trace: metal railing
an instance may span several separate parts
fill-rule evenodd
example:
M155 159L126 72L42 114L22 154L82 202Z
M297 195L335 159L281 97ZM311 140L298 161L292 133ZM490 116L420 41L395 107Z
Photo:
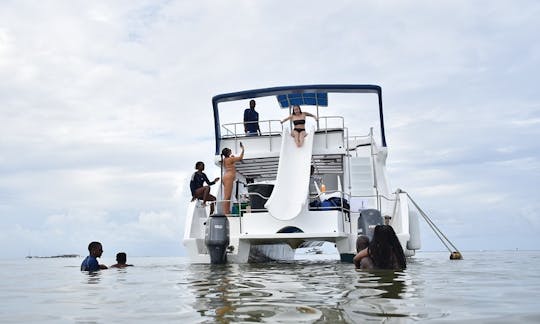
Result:
M383 213L381 209L381 200L383 199L397 204L398 200L397 196L394 198L383 195L352 195L342 191L336 190L322 193L315 196L309 196L306 200L309 211L324 211L335 210L341 212L342 222L342 231L345 232L345 227L348 222L350 232L352 233L352 227L351 214L356 214L361 212L361 210L355 211L350 209L350 205L354 198L369 199L375 198L376 204L376 209ZM206 203L215 204L215 209L216 213L222 212L224 214L230 217L238 217L239 224L241 233L242 227L242 220L245 213L267 212L267 208L257 209L252 208L249 204L245 208L241 207L247 202L235 202L229 201L232 206L237 205L238 207L237 213L232 212L224 213L219 209L226 200L219 200ZM309 203L315 199L319 199L325 195L334 195L338 192L339 196L333 196L340 199L340 206L329 206L311 207ZM249 196L257 196L263 199L267 200L271 197L267 197L259 193L249 193ZM392 218L396 217L397 209L395 205L391 216ZM346 208L344 201L347 201L349 208Z
M247 136L244 130L245 128L245 124L253 124L258 123L261 130L261 136L268 135L278 135L282 133L283 127L280 120L275 120L267 120L250 122L246 122L228 123L221 126L224 131L222 134L222 138L241 137Z
M340 116L321 116L323 117L319 117L319 119L317 122L317 129L320 133L320 131L324 131L325 137L325 148L328 149L328 132L329 130L338 129L343 129L345 134L345 132L344 117ZM331 120L338 120L337 127L328 128L329 121L333 121ZM342 139L342 146L345 146L345 137L343 134ZM322 129L320 125L322 119L324 122L324 126Z
M270 119L268 120L245 122L227 123L221 125L223 131L221 137L222 139L249 136L244 132L245 124L253 124L258 123L261 132L260 136L269 136L282 134L283 126L280 120ZM327 135L329 130L340 129L344 129L344 117L340 116L321 116L317 122L317 131L322 131L324 130ZM321 119L324 123L324 127L321 127ZM332 123L333 120L337 120L337 123ZM331 126L336 125L335 128Z

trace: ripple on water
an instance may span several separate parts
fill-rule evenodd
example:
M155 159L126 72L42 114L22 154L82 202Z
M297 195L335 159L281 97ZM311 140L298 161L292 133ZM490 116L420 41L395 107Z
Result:
M312 322L321 318L322 312L315 308L305 305L300 305L281 303L264 304L252 303L246 303L246 304L236 308L234 312L234 317L246 321L273 322Z
M128 269L104 271L92 275L78 271L81 260L62 260L40 259L0 263L3 274L0 283L0 322L38 322L42 323L73 322L133 323L160 322L211 323L256 322L342 323L435 321L474 322L540 322L537 294L540 287L540 252L507 252L487 253L464 253L464 261L449 261L447 253L421 254L410 260L405 271L370 272L356 271L352 265L334 261L211 266L213 265L193 265L179 258L130 258L136 266Z

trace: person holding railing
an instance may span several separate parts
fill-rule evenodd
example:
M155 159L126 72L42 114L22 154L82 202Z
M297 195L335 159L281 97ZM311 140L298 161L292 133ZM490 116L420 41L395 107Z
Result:
M288 120L292 120L294 127L290 135L294 138L297 147L301 147L304 142L304 138L308 135L305 129L306 117L308 116L313 118L318 121L318 117L310 113L306 112L302 112L299 105L293 105L293 113L286 118L281 121L282 124Z
M241 148L241 154L237 157L233 156L230 148L224 148L222 151L222 167L225 171L223 175L222 183L223 185L223 208L222 213L226 214L230 213L230 202L232 195L232 191L234 182L236 178L236 170L235 163L242 160L244 156L244 147L241 141L239 144Z
M259 115L257 111L255 111L255 108L256 104L255 100L250 100L250 108L245 109L243 121L244 121L244 130L246 134L246 136L254 136L261 135L261 134L258 121L259 121Z

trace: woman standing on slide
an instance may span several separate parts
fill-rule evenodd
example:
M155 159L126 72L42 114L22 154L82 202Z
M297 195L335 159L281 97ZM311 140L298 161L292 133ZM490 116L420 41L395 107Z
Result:
M304 139L307 135L305 130L306 116L308 116L318 120L318 117L310 113L306 112L302 112L299 105L293 105L293 113L285 119L281 121L282 124L288 120L292 120L294 127L291 135L294 139L297 147L301 147L304 143Z
M230 213L230 200L231 200L233 184L236 177L236 172L235 163L242 160L244 155L244 145L240 141L241 153L238 157L233 156L230 148L224 148L221 153L222 157L222 165L225 170L222 180L223 188L223 213L226 214Z

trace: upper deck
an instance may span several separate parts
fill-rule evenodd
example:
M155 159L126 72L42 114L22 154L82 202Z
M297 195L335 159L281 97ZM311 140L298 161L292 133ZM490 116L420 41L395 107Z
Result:
M214 121L214 126L216 143L215 148L215 154L219 156L221 149L221 140L228 137L240 135L243 129L242 124L237 123L220 125L220 105L227 102L266 97L275 97L277 100L277 109L288 111L292 105L309 106L317 107L317 115L319 115L319 107L329 107L330 95L340 93L355 93L360 94L365 93L377 95L379 125L382 146L386 148L386 144L382 100L382 91L380 87L376 85L302 85L298 86L288 86L267 88L243 91L218 95L212 98ZM264 134L270 136L281 133L282 129L278 119L271 119L258 122ZM318 129L328 130L332 128L344 129L344 124L341 119L341 126L335 127L329 124L330 118L325 118L325 125L319 125Z
M312 163L320 174L343 174L344 156L359 146L371 145L373 141L372 133L352 137L345 123L345 117L336 115L325 115L336 111L329 108L329 102L334 99L333 95L338 93L351 94L361 94L365 93L377 95L378 115L382 147L386 146L382 105L381 88L375 85L307 85L302 86L277 87L237 92L215 96L212 100L214 113L216 144L216 160L220 155L221 149L227 147L237 152L241 149L239 145L241 141L246 147L246 154L243 161L237 164L237 171L247 178L251 178L257 181L275 179L277 172L279 156L284 128L279 119L260 119L259 124L261 132L261 136L246 136L244 132L244 124L242 120L220 124L220 109L227 110L221 106L230 102L266 97L275 97L277 105L273 107L264 106L264 109L272 109L282 116L290 113L290 107L297 104L302 106L316 108L316 114L319 118L314 136ZM236 108L242 111L233 113L237 118L247 107L236 104ZM324 111L325 116L321 116L318 111ZM311 118L308 122L315 122ZM226 114L231 114L229 109Z

